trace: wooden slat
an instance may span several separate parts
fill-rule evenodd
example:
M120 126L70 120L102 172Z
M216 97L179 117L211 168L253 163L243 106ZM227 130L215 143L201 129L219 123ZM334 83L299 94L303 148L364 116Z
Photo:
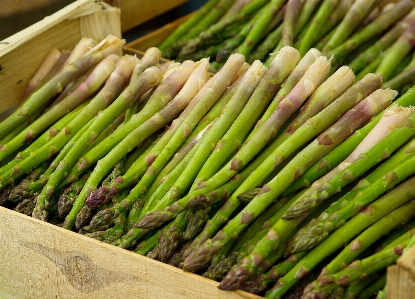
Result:
M163 42L176 28L188 18L192 15L190 14L169 23L162 27L146 35L131 42L126 44L124 48L127 51L132 52L137 51L140 53L145 52L148 48L152 47L157 46Z
M119 0L119 6L121 9L121 23L123 32L147 21L182 4L188 0L168 0L170 1L162 0Z
M104 298L146 298L181 299L185 298L194 299L222 299L261 298L244 292L227 292L217 289L217 283L197 275L186 273L181 270L111 245L106 244L15 212L4 208L0 207L0 254L2 258L0 264L0 290L9 296L23 299L30 298L54 299L77 298L93 299Z

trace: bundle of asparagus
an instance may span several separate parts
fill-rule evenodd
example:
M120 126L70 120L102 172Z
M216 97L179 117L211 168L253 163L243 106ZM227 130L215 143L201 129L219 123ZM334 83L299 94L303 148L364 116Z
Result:
M267 67L257 59L249 65L242 54L232 54L217 74L209 74L209 60L160 63L160 50L151 47L141 59L130 55L116 56L124 41L110 36L100 43L84 39L71 53L51 51L27 88L23 102L11 116L0 123L0 205L91 237L220 281L220 288L228 290L241 289L276 299L299 288L305 298L326 298L344 293L353 298L373 281L371 292L385 291L385 267L393 263L403 250L412 246L413 222L415 214L413 182L415 170L412 166L415 130L415 86L397 99L398 91L383 87L382 76L370 72L357 81L351 67L344 66L332 71L334 60L313 47L303 55L293 47L283 45Z
M383 76L385 86L404 92L414 83L413 56L414 17L415 13L413 0L393 1L385 5L385 1L373 0L322 0L257 0L253 1L237 0L210 0L193 14L159 45L164 57L181 61L187 59L199 59L203 57L211 57L211 71L216 72L232 53L242 53L250 63L256 60L261 60L268 66L275 54L284 46L295 46L303 57L310 48L317 48L328 57L334 56L332 72L342 65L349 65L359 80L368 73L377 73Z

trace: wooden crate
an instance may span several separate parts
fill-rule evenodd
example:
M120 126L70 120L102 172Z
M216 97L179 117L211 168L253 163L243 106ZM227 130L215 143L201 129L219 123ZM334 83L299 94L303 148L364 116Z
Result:
M121 8L121 28L123 32L143 23L172 9L186 2L188 0L150 0L104 0L113 6Z
M0 299L26 299L33 298L50 299L83 298L87 299L130 298L150 299L157 298L168 299L221 298L226 299L261 298L244 292L225 292L217 288L218 283L142 256L35 219L4 208L0 206ZM105 30L97 30L103 22L108 22L108 14L115 13L119 15L119 10L111 7L107 4L90 0L78 0L69 6L28 28L0 42L1 81L0 88L1 100L0 113L17 105L22 97L25 86L50 48L71 48L83 37L103 38L109 34L121 36L119 21Z
M148 34L128 43L124 47L124 51L132 53L137 53L141 54L146 51L150 47L157 46L161 44L176 28L188 18L192 14L189 14L172 22L167 24L160 28Z
M389 267L387 271L387 299L410 299L415 298L415 247L412 247L409 251L404 254L398 259L397 264Z

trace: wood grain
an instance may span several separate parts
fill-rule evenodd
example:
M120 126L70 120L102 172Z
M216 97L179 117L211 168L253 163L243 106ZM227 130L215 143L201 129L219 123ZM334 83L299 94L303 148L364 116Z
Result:
M23 299L28 298L63 298L161 298L165 299L192 298L204 299L213 298L222 299L261 298L244 292L230 292L222 291L217 288L217 283L194 274L186 273L179 269L141 256L126 250L115 247L37 220L4 208L0 207L0 254L2 258L0 264L0 284L2 291L10 296Z

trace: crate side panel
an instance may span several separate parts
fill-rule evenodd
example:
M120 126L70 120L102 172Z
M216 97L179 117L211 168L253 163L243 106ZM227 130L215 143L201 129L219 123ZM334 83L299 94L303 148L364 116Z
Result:
M121 26L123 32L145 22L153 18L178 6L186 2L188 0L171 0L167 1L163 0L154 0L150 1L146 0L120 0L119 5L121 9Z
M13 50L0 57L0 93L2 96L0 108L1 113L17 105L22 100L22 96L29 81L32 77L40 64L50 49L55 48L60 50L65 49L71 49L81 38L78 18L71 20L65 20L53 27L47 30Z
M44 299L53 298L153 298L173 299L180 298L216 298L220 299L261 298L256 296L241 292L227 292L217 289L217 283L196 275L186 273L176 268L149 259L111 245L106 244L37 220L0 207L0 255L4 258L0 259L0 284L5 293L22 299L29 298L40 298Z

